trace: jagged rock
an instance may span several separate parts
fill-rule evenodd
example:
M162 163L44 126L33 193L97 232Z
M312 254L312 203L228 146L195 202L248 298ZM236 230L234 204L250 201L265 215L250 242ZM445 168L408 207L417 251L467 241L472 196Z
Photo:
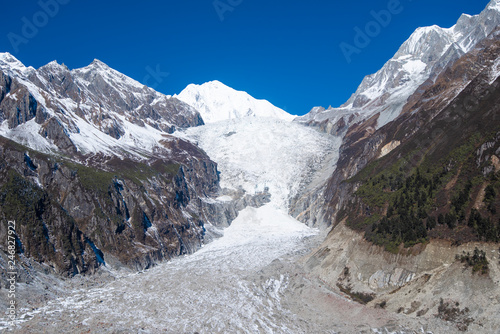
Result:
M32 125L42 136L37 138L36 135L17 132L15 140L28 145L35 140L39 140L37 148L47 150L53 145L66 152L73 145L79 152L90 153L100 153L121 150L123 154L138 156L137 150L143 151L138 155L146 155L152 143L164 134L171 134L177 129L203 125L204 123L199 113L187 104L175 98L161 94L129 78L97 60L87 67L70 71L67 67L54 61L36 70L25 66L9 54L0 54L0 120L9 119L9 129L13 129L34 119L37 124L42 124L52 117L56 117L63 128L58 135L49 135L46 130ZM75 134L66 140L60 140L62 132ZM84 134L72 129L85 126ZM104 134L113 140L104 140L101 135ZM52 120L48 125L54 127ZM11 135L7 131L4 135Z
M40 130L39 134L45 138L52 140L58 148L59 147L63 152L70 153L76 153L77 149L69 137L69 136L64 127L56 117L51 117L47 122L43 124Z

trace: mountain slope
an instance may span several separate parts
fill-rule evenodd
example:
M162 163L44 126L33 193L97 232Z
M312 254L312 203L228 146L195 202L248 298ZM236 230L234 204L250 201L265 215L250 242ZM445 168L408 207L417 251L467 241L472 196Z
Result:
M465 55L438 77L435 84L426 91L416 104L408 106L409 111L375 133L380 140L377 150L371 151L376 154L370 159L372 163L353 177L353 182L367 183L367 178L372 178L377 185L377 177L390 170L393 177L405 179L418 172L420 179L433 178L433 189L428 189L423 203L419 198L415 210L423 211L420 218L429 221L441 214L452 213L455 217L441 237L454 239L464 237L453 234L453 226L459 223L465 223L465 217L469 217L474 203L476 209L487 209L482 204L480 189L484 189L489 185L496 187L493 176L497 170L495 163L498 145L497 133L500 129L498 101L500 95L499 90L498 72L495 68L500 47L500 30L479 48ZM357 196L364 198L364 203L371 206L371 213L375 213L375 207L389 202L393 192L398 194L408 187L420 187L410 182L404 186L400 184L391 186L391 191L381 196L381 188L376 195L363 186L358 189ZM482 214L490 219L494 227L498 218L495 211L483 210ZM457 202L455 197L465 189L467 180L474 180L463 199ZM477 233L480 241L483 231L476 226L467 240L477 240L472 236ZM447 93L449 89L453 92L456 86L460 87L460 93L450 99ZM463 78L466 71L473 79L463 87ZM365 145L372 139L365 139L350 147L360 147ZM398 143L383 152L383 148L392 143ZM491 242L500 240L500 236L492 236ZM386 190L387 185L381 181L379 186ZM426 207L427 201L435 201L432 205ZM453 177L455 182L447 184ZM398 207L405 207L399 202ZM440 186L445 188L440 192ZM479 196L477 202L474 196Z
M124 265L136 269L148 267L158 261L193 251L200 247L205 233L203 225L212 214L204 215L204 208L209 207L198 199L216 196L219 189L216 165L198 149L184 142L172 140L168 145L178 158L170 160L157 158L139 163L129 159L113 159L100 162L88 160L86 165L79 164L70 159L36 152L4 138L0 137L0 218L4 227L9 219L16 221L17 258L18 282L31 282L36 273L31 270L30 260L40 264L47 270L66 276L93 272L101 265L106 264L111 267ZM0 264L7 269L6 258L0 251ZM0 235L6 237L7 230L1 229ZM2 279L6 277L2 268ZM211 211L217 207L214 203Z
M289 114L283 110L274 106L266 100L258 100L252 97L247 92L237 91L225 85L218 81L213 81L200 85L190 84L179 95L173 96L190 105L199 111L205 123L211 123L231 119L246 117L269 117L291 121L296 117Z
M455 79L450 82L446 72L458 59L462 59L464 50L478 54L496 37L495 32L500 20L499 1L493 0L481 14L474 16L462 15L457 24L450 29L443 29L436 26L420 28L400 47L398 53L375 74L367 76L349 102L339 108L324 109L319 107L313 108L310 113L294 120L303 124L315 127L322 131L342 138L341 156L346 157L346 166L331 178L337 178L335 185L354 175L372 158L373 147L366 147L357 145L361 140L369 139L372 146L378 147L381 139L373 133L390 120L394 120L401 114L418 112L421 105L433 103L429 94L431 86L435 89L433 93L440 104L434 106L439 110L456 97L475 77L483 68L473 61L469 61L469 66L462 66L462 71L454 73ZM332 221L329 214L325 215L324 209L329 201L338 193L333 185L329 190L324 186L302 192L292 206L293 215L310 224L330 225ZM427 65L414 72L416 76L411 77L405 69L418 69L418 66L409 66L421 62ZM388 151L399 143L395 141L383 150ZM373 99L369 101L364 98L372 93ZM440 77L440 85L435 85Z
M375 117L346 130L337 167L320 196L324 198L326 205L319 209L325 220L334 225L323 245L309 256L306 264L311 273L355 298L363 295L370 305L421 319L426 323L436 317L448 321L450 332L463 331L497 333L499 324L495 316L498 312L500 266L498 266L500 233L498 206L500 202L500 158L500 80L499 75L500 31L498 27L485 38L477 42L472 49L437 73L408 99L401 112L392 122L376 129ZM470 31L477 31L477 26L469 26ZM309 212L316 208L308 206Z

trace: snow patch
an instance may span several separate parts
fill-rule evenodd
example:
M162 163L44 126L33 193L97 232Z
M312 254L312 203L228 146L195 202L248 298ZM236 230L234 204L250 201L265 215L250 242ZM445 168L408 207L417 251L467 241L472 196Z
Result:
M232 197L227 195L222 195L224 196L217 197L216 200L222 202L229 202L233 201L233 198Z
M427 65L419 59L414 60L410 61L409 61L403 65L403 69L412 75L417 75L424 71L426 69Z
M38 134L41 128L41 126L33 119L29 121L20 125L13 129L9 129L8 125L8 121L6 119L0 126L0 135L4 137L8 138L20 144L31 148L38 151L45 152L57 152L58 148L46 139Z
M490 75L490 85L491 85L497 80L500 75L500 58L497 58L495 61L494 66L493 64L492 69Z
M500 11L500 0L493 0L489 3L488 8L491 9L495 10Z

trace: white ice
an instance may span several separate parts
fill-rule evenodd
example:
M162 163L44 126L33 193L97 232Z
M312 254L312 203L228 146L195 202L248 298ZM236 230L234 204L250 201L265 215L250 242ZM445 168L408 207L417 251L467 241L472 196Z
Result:
M246 191L251 194L268 188L272 196L271 200L274 207L287 212L289 199L297 194L303 181L322 165L326 156L333 151L338 152L340 142L332 137L300 124L272 118L257 118L236 119L213 123L200 127L187 129L184 133L179 135L197 142L202 149L218 164L218 168L221 173L221 186L231 188L241 187Z

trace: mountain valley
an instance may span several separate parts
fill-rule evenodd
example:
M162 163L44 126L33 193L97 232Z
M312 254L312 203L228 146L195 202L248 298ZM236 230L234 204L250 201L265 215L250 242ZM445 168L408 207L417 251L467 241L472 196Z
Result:
M0 317L0 330L24 333L83 333L87 331L103 333L496 333L500 330L500 160L500 0L493 0L476 16L463 14L451 29L434 26L417 29L380 71L366 77L351 98L339 108L314 107L308 114L299 117L216 81L186 87L179 95L164 95L95 60L87 67L72 70L54 61L38 69L27 67L9 53L0 53L0 236L7 240L9 221L15 221L16 265L10 267L8 247L0 245L0 306L8 308L9 272L16 271L18 307L15 323Z

